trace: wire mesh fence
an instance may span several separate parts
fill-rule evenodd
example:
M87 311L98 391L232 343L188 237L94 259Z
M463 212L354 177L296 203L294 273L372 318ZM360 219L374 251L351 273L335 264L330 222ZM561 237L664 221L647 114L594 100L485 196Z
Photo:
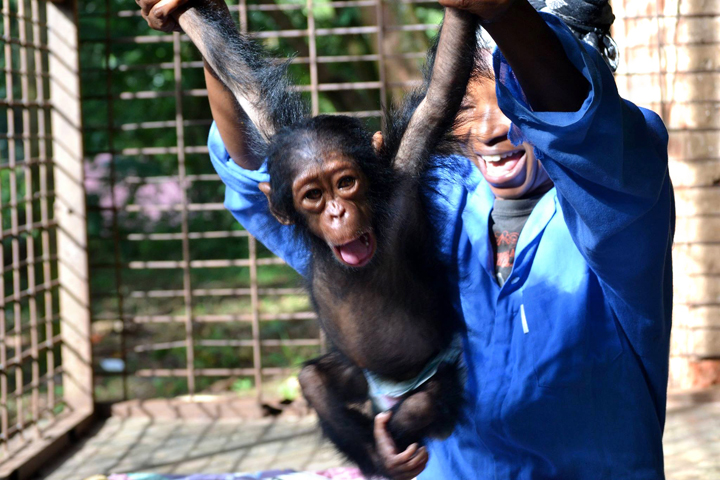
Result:
M60 333L57 243L57 224L54 213L54 184L51 152L47 20L44 2L34 0L2 1L2 33L3 55L0 61L3 72L0 84L0 220L2 241L0 245L0 398L1 460L6 459L28 442L43 435L46 428L66 409L62 392L62 369L60 363Z
M159 397L232 389L276 396L276 382L293 374L301 362L320 353L324 344L314 316L297 274L246 233L223 208L223 188L208 159L206 141L210 120L199 54L184 35L151 32L135 7L109 0L87 0L80 3L81 55L91 264L93 337L98 400ZM315 113L347 113L366 119L369 128L379 128L381 104L419 82L420 66L443 13L435 2L414 0L390 3L379 0L327 1L243 1L229 5L239 27L282 56L293 55L290 72Z

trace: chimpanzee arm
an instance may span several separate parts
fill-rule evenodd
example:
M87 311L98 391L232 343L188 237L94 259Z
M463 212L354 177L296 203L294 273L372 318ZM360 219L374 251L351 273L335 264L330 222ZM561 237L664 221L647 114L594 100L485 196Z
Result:
M248 152L263 159L268 140L280 129L296 122L305 116L306 112L298 93L290 91L287 76L287 63L278 63L267 57L262 47L239 33L225 5L213 2L203 1L195 4L179 15L178 23L198 48L209 67L206 76L209 89L218 81L230 91L239 104L237 124L242 127L242 133L248 137ZM231 108L211 99L213 111ZM211 94L216 94L218 100L222 99L222 90L214 88Z
M289 92L287 88L286 64L277 64L265 58L262 48L239 34L224 0L136 0L141 9L142 16L151 28L166 32L185 30L205 57L205 76L212 113L229 153L236 164L247 169L257 169L265 158L267 139L277 130L303 117L304 109L297 93Z
M438 144L447 130L451 127L463 99L473 65L476 40L477 17L452 8L446 10L429 86L426 95L412 116L400 142L394 161L395 168L399 171L414 176L420 172L434 147Z

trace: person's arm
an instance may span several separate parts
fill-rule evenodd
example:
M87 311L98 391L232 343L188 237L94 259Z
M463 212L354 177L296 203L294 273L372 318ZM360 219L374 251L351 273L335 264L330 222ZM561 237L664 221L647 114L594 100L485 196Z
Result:
M557 198L565 223L576 246L600 281L605 297L635 351L642 355L665 348L669 324L668 312L672 299L671 250L675 225L675 215L673 191L668 171L668 134L659 116L620 98L611 72L599 54L590 47L582 46L558 18L547 15L547 20L565 47L569 57L590 83L590 91L578 112L534 112L523 102L509 66L497 52L494 60L498 84L498 100L500 107L514 125L511 135L515 141L525 140L535 146L535 153L557 188Z
M247 116L230 90L226 88L209 65L204 61L204 71L208 96L213 118L216 124L224 145L230 156L236 164L245 169L254 170L260 167L263 160L253 155L248 143L248 139L244 132ZM135 0L141 8L141 14L151 28L164 32L181 31L177 18L187 7L188 0ZM230 15L224 1L219 0L214 2Z
M281 258L302 275L308 275L310 255L306 245L296 234L294 227L280 224L271 214L266 197L258 188L259 183L270 181L265 162L256 169L252 170L242 168L233 161L226 149L217 124L213 122L208 139L209 154L215 169L227 187L225 193L225 206L245 229L263 243L268 249Z
M481 19L481 25L491 35L513 71L531 107L536 111L569 112L579 110L588 92L588 84L583 76L570 61L556 36L527 0L439 0L442 5L460 8L476 15Z
M542 105L552 105L557 101L555 88L537 89L542 82L534 82L524 76L535 68L537 78L548 78L547 82L570 87L555 62L560 51L540 51L538 45L550 46L544 41L526 43L527 55L506 49L494 52L494 65L498 105L512 123L510 138L515 145L524 141L533 145L536 155L555 185L564 220L575 243L590 267L601 280L606 296L635 346L645 344L648 330L657 333L664 328L656 320L663 317L669 282L668 272L675 217L672 187L668 172L667 131L658 115L620 98L613 75L598 52L581 44L558 18L548 14L539 14L562 49L562 55L584 79L586 94L577 108L564 111L558 108L540 109L530 95L541 97ZM517 18L514 24L508 13L496 22L492 32L499 45L513 25L526 26L536 14L518 6L514 11L530 18ZM546 68L531 59L533 55L547 63ZM506 31L497 32L501 24Z
M543 15L574 68L583 75L590 88L579 110L572 112L536 112L526 104L522 95L524 91L512 68L501 53L496 52L494 58L499 106L513 124L510 136L513 141L526 141L534 146L537 157L555 184L565 220L576 244L597 274L618 293L626 294L628 299L638 295L637 283L661 280L662 276L657 270L662 268L672 231L672 189L668 175L667 132L660 118L653 112L639 108L619 96L613 75L598 52L581 44L558 18L548 14Z
M248 121L247 116L231 91L224 86L207 63L204 61L204 72L212 116L230 158L239 166L248 170L254 170L260 168L263 160L252 153L248 143L248 138L244 133Z

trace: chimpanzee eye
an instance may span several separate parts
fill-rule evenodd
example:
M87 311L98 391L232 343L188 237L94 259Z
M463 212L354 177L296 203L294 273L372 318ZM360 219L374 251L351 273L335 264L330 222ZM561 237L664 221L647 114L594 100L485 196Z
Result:
M304 198L308 199L309 200L318 200L321 198L322 194L321 190L316 188L315 189L311 189L306 192L304 196Z
M338 188L340 189L349 188L353 186L354 186L356 181L354 177L349 176L345 176L340 179L338 183Z

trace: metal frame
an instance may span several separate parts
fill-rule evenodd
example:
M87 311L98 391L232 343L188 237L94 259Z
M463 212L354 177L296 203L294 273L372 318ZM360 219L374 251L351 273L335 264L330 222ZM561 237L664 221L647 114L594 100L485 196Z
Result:
M87 427L94 411L92 385L86 227L80 99L76 9L73 3L51 4L38 0L3 0L3 25L5 98L0 100L0 107L6 109L7 132L2 139L6 141L8 156L0 167L0 190L8 188L10 202L0 205L0 224L10 223L10 229L3 228L0 249L0 348L0 428L1 432L0 477L26 478L43 464L43 459L67 442L69 432Z

